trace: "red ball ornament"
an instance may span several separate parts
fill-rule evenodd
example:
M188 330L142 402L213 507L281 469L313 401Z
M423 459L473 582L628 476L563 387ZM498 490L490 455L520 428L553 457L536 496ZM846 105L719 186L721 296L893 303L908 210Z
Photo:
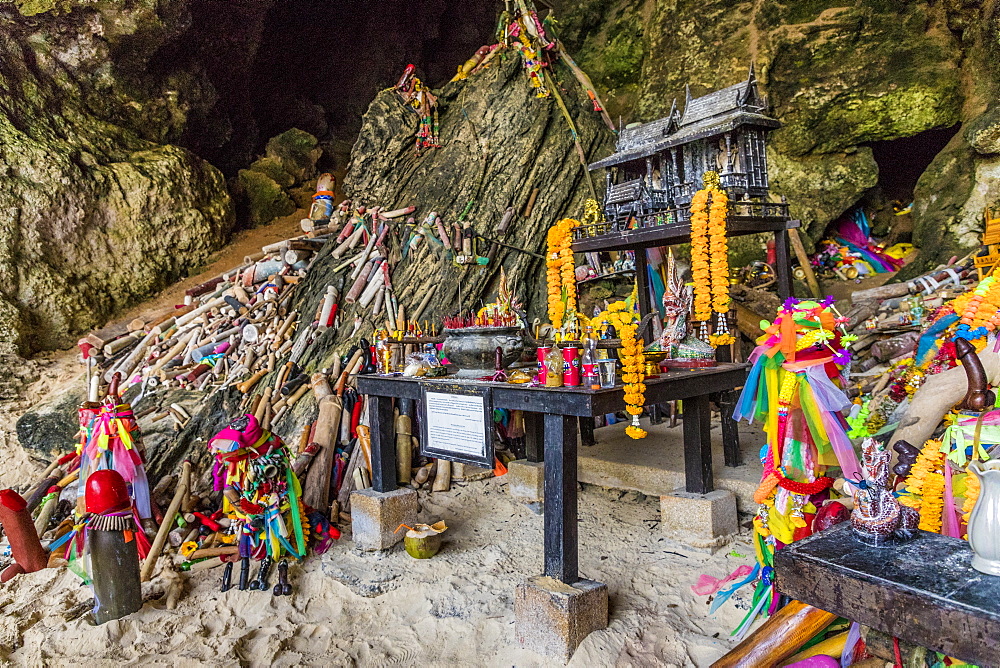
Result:
M131 501L126 484L121 474L113 470L105 469L96 471L90 474L86 483L85 498L86 512L96 514L103 514L127 509L131 505Z

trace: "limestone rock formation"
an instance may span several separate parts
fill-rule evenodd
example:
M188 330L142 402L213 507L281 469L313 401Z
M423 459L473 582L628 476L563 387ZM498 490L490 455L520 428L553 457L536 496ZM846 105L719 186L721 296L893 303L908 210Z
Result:
M464 217L478 233L496 239L495 230L508 206L517 213L503 242L524 250L496 247L494 259L484 266L458 266L440 247L426 248L398 266L392 282L402 305L415 309L414 296L429 281L440 286L425 317L434 318L465 308L476 308L491 297L501 266L517 285L521 300L539 310L545 307L544 259L546 230L561 217L579 217L592 190L575 148L572 133L554 98L536 98L521 68L519 58L512 52L493 60L492 66L464 81L447 85L439 94L440 139L443 147L415 155L413 139L419 118L389 90L378 95L367 112L344 183L345 193L356 201L391 207L414 205L418 222L433 210L450 226ZM569 71L558 65L551 69L563 89L562 96L576 126L583 151L590 161L613 150L613 136L605 127ZM528 217L522 215L534 189L539 191ZM490 243L480 242L479 255L488 255Z
M124 48L130 38L156 40L155 22L138 9L132 16L124 9L112 14L80 10L67 15L32 20L0 8L0 186L0 345L4 352L26 352L71 344L74 335L105 322L113 313L155 292L202 262L224 239L234 219L222 173L189 151L139 134L123 111L141 109L147 122L163 118L161 132L169 135L169 95L147 110L136 100L123 100L123 83L114 78L112 50ZM42 11L40 3L25 3L21 9Z
M295 127L268 140L265 155L251 164L249 168L239 171L234 193L236 200L238 218L254 226L265 224L279 217L293 213L297 206L292 188L299 186L307 190L305 201L313 194L315 184L310 182L317 173L316 164L322 153L316 137Z

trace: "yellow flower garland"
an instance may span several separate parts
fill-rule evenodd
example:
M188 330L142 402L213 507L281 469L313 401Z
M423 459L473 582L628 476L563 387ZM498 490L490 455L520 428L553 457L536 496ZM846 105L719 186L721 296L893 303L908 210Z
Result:
M965 483L964 500L962 508L962 519L967 525L969 521L972 511L977 501L981 491L981 483L977 476L972 472L968 472L965 479ZM962 537L967 538L967 536Z
M572 316L576 311L576 294L575 267L572 249L572 229L580 224L576 220L567 218L560 221L549 229L547 236L547 253L546 257L548 301L548 311L550 322L556 330L560 329L567 313Z
M939 451L941 444L941 440L928 440L921 451L907 478L905 489L907 493L899 498L901 504L918 509L920 516L919 529L940 533L942 528L943 510L944 479L943 470L945 455Z
M637 327L633 306L636 296L635 289L629 300L621 300L608 304L607 309L588 321L595 326L605 322L615 327L621 341L622 382L624 383L624 397L626 404L626 410L632 417L632 423L626 427L626 432L633 440L645 437L648 433L638 425L638 417L642 412L644 404L644 393L646 388L643 382L645 365L644 346L643 339L636 339Z
M730 308L728 250L726 227L728 211L728 197L720 185L717 173L707 172L704 177L705 187L694 194L691 204L691 244L692 276L694 284L694 320L699 321L709 321L713 311L719 314L717 332L709 335L709 342L714 346L731 344L735 339L724 322Z
M626 404L626 410L632 417L632 421L625 431L632 439L642 439L648 434L639 426L638 419L643 410L645 386L643 382L644 378L644 367L643 340L636 338L637 326L632 322L621 327L619 334L622 342L621 351L621 359L623 367L622 379L624 384L624 396Z

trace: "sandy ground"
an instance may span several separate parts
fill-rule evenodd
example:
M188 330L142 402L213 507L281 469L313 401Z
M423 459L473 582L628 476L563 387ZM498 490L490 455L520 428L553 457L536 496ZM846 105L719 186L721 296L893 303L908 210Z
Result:
M542 516L509 498L504 478L457 484L447 493L420 492L422 521L445 520L450 527L442 553L428 561L413 560L400 548L379 554L357 552L347 534L324 556L311 556L290 570L295 592L290 598L255 592L218 592L219 570L180 575L186 590L176 610L167 610L161 597L164 579L156 576L148 586L150 601L135 615L97 627L90 621L91 591L65 568L21 576L0 588L0 663L7 665L109 666L128 665L214 666L315 665L346 666L538 666L561 665L518 647L514 635L513 597L515 584L542 571ZM657 498L587 485L580 495L580 567L582 575L608 584L612 603L609 628L590 635L573 656L570 666L708 666L734 644L727 638L744 614L745 600L738 595L713 616L707 614L710 597L695 596L690 589L702 572L722 578L753 559L747 534L712 557L675 546L660 536ZM57 392L81 374L75 350L44 354L31 361L41 377L19 400L0 404L8 418L0 428L0 486L22 486L37 478L44 465L30 459L18 445L13 426L18 415L48 393ZM127 319L182 299L183 290L241 263L242 257L263 245L296 234L299 212L271 226L244 233L198 275L185 280L122 317Z
M296 593L288 598L248 591L218 592L219 570L182 575L187 589L177 609L168 611L161 600L149 601L139 613L97 628L88 621L91 591L67 570L48 570L20 577L0 590L0 658L15 666L207 665L460 666L541 666L561 665L518 647L514 637L513 586L542 569L542 517L509 498L503 477L456 486L449 493L421 494L421 520L444 520L450 525L442 551L432 560L414 561L399 547L386 553L359 553L345 535L325 556L310 557L290 571ZM727 635L744 613L729 602L713 617L707 616L708 597L695 596L690 588L702 572L721 578L750 560L721 552L713 557L683 550L658 536L658 503L651 497L586 486L580 497L581 574L608 584L611 595L610 627L590 635L572 658L570 666L708 666L731 646ZM745 537L731 546L746 556L751 552ZM154 577L151 590L162 589L162 580Z

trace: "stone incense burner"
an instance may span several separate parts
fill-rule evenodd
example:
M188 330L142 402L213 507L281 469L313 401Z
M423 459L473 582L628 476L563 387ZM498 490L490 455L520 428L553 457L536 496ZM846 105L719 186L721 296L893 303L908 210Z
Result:
M502 365L504 369L520 358L525 346L521 327L475 327L456 329L444 328L445 340L441 351L448 360L459 368L457 377L474 378L493 375L495 351L498 346L502 349Z

